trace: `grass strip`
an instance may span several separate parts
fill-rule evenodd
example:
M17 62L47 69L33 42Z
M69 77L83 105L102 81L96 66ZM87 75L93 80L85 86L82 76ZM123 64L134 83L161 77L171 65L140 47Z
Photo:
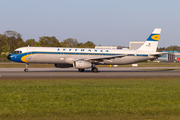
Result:
M132 119L180 119L180 77L141 77L127 78L77 78L76 79L68 78L20 78L20 80L17 78L0 78L0 119L21 119L25 120L32 119L54 119L121 119L125 119L123 120Z

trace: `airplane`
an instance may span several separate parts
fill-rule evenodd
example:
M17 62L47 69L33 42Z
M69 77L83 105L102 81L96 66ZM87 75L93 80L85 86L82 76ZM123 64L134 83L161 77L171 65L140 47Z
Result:
M161 29L160 28L156 28L151 34L140 48L136 50L132 50L126 49L127 50L119 49L105 49L83 48L77 48L55 47L22 47L17 49L12 53L7 56L8 59L15 62L26 63L26 67L23 71L28 72L28 65L31 63L52 64L54 64L55 67L60 68L67 68L72 67L76 68L80 72L84 72L85 69L87 69L91 68L92 73L93 72L98 72L96 65L120 65L137 63L142 61L155 59L161 56L166 53L160 52L156 52L161 31Z

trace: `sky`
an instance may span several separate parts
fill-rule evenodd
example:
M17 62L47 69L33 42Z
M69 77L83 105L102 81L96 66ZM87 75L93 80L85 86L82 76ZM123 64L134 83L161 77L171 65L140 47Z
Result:
M55 36L60 42L68 38L73 38L78 40L78 42L84 42L91 41L97 45L101 44L107 46L129 46L129 41L144 41L148 38L152 31L156 28L161 28L162 30L160 38L158 47L167 47L172 45L176 45L180 46L180 0L0 0L0 34L3 34L5 31L10 30L15 31L21 34L24 41L31 38L37 41L39 40L39 37L46 36Z

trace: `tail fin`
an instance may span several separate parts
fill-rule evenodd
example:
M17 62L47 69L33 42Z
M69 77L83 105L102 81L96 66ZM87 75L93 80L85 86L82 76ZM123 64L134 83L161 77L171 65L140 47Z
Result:
M156 51L158 44L159 39L161 31L161 29L160 28L156 28L145 42L138 50L149 51L151 51L156 52Z

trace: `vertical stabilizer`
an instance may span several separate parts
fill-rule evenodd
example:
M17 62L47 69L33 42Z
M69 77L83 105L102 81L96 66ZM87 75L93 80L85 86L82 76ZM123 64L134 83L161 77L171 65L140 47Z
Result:
M147 51L151 51L156 52L157 46L158 46L158 42L160 37L161 29L160 28L156 28L145 42L138 50Z

